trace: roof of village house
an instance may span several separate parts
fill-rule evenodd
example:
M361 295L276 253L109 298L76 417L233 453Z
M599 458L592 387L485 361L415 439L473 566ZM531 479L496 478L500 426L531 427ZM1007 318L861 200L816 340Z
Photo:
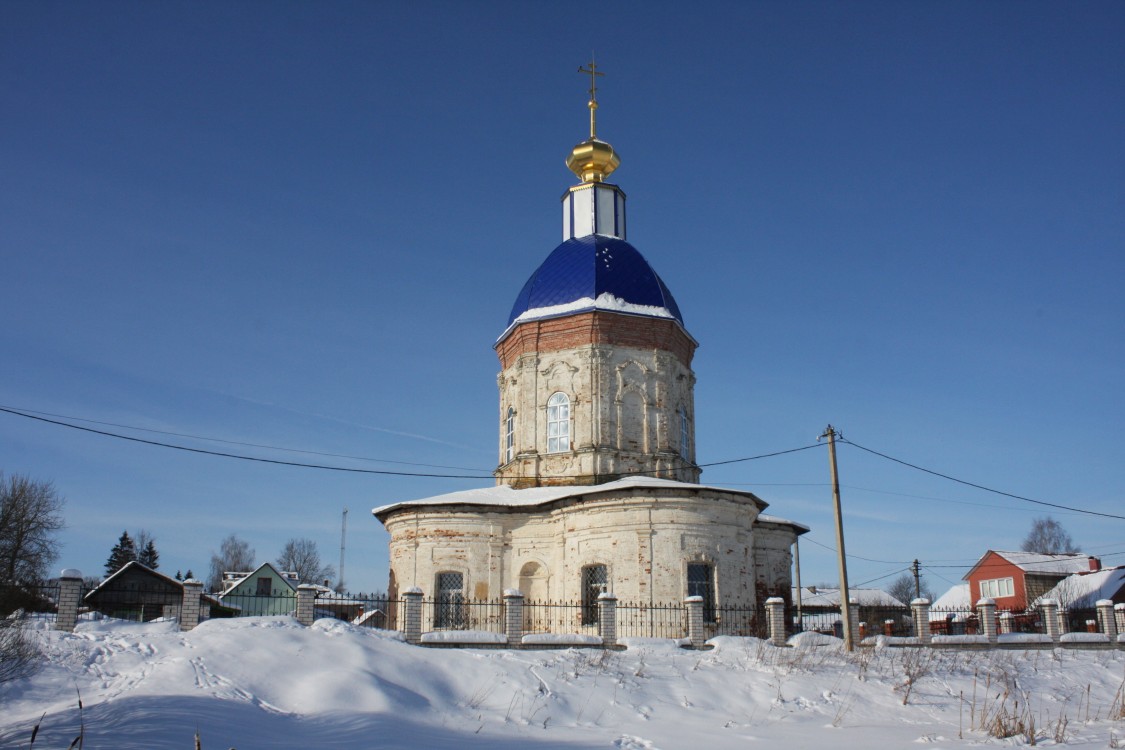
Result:
M932 611L942 610L937 619L944 618L944 611L955 610L972 609L970 586L967 582L953 586L932 602ZM935 619L932 615L930 619Z
M1037 605L1046 599L1058 601L1063 607L1082 608L1094 607L1097 601L1105 599L1119 601L1125 601L1119 594L1125 593L1125 565L1093 572L1073 574L1059 582L1056 586L1036 600L1034 604Z
M576 485L554 486L514 489L507 485L500 485L461 491L413 500L402 501L374 508L372 514L381 518L395 510L408 507L447 505L462 505L504 508L535 507L562 500L575 499L617 491L641 489L662 489L683 492L709 491L743 496L755 502L760 509L764 509L768 504L750 492L706 485L682 482L643 476L637 476L595 485ZM801 524L778 517L759 515L761 521L791 525L800 533L805 533L810 529Z
M1034 552L989 550L977 562L964 577L966 581L987 557L989 552L999 556L1028 573L1036 573L1062 575L1090 571L1090 556L1082 553L1068 554L1047 554Z
M861 606L872 606L905 607L906 605L890 594L880 589L861 588L849 587L849 597ZM840 603L840 590L836 588L825 588L817 586L809 586L801 588L801 597L802 607L838 607ZM795 586L792 590L793 601L796 601L797 590Z
M85 594L84 599L94 597L104 590L111 591L115 588L111 583L128 571L138 571L151 577L160 582L183 590L183 582L159 572L135 560L126 564L105 579L97 586ZM203 592L200 596L208 602L216 605L221 604L218 600Z
M295 591L297 583L297 574L294 572L287 572L279 571L275 566L266 561L250 572L244 573L235 573L241 577L228 580L224 580L224 590L221 595L226 594L266 567L270 568L278 577L282 581ZM224 573L225 578L228 573Z

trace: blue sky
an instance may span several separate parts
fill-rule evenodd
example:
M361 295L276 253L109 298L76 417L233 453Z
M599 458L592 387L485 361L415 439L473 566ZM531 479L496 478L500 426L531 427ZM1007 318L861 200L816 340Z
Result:
M602 70L598 132L623 158L614 179L629 195L629 237L668 283L697 341L697 458L703 464L810 445L830 422L857 444L1014 495L1125 516L1121 378L1125 370L1125 52L1125 6L1120 3L720 3L686 11L683 3L9 3L0 4L0 256L2 260L0 406L154 430L353 457L317 456L80 423L133 436L246 455L382 470L486 475L497 463L496 338L524 281L560 240L558 197L574 181L562 159L586 134L586 82L575 70L595 51ZM122 528L154 533L164 569L206 572L211 552L233 531L271 560L290 536L313 537L327 561L338 564L341 509L349 507L346 577L353 591L386 586L386 535L368 511L379 504L476 486L480 481L339 473L234 460L150 447L0 413L0 469L53 481L68 503L60 564L98 574ZM939 593L988 548L1015 549L1043 508L947 482L842 444L839 457L852 585L896 572L918 557ZM704 482L753 489L779 514L813 527L801 549L804 581L834 580L834 545L827 454L821 449L704 470ZM1084 550L1125 564L1125 521L1053 511Z

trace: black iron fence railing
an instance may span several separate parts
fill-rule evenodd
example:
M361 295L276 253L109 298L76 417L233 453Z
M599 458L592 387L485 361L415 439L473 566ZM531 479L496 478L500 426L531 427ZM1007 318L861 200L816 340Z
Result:
M618 638L631 637L646 637L679 639L687 637L687 607L681 603L631 604L618 602L616 609L616 634Z
M523 605L523 630L527 633L580 634L597 632L597 618L591 624L583 624L585 618L583 605L579 602L525 601Z
M421 604L421 626L423 632L445 630L468 630L503 633L505 620L505 603L501 600L469 600L458 597L442 597L438 599L422 599Z
M0 618L6 618L18 612L21 616L29 618L54 620L57 614L59 587L57 582L45 583L21 583L0 585Z

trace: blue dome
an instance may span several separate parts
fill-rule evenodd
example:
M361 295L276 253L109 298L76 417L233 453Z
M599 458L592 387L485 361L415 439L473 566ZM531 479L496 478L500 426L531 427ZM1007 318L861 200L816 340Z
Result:
M673 318L683 325L683 320L674 298L664 283L636 248L623 240L604 235L588 235L565 241L555 249L527 281L516 300L509 317L509 327L519 319L536 319L596 309L603 309L654 317Z

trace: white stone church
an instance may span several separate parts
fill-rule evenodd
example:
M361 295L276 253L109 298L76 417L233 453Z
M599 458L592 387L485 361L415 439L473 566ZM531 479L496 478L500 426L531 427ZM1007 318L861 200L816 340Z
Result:
M565 162L581 181L562 196L562 240L520 290L506 326L494 346L500 360L497 485L386 505L372 511L390 533L390 597L415 586L439 601L498 599L505 589L519 589L528 600L581 602L591 611L599 593L612 592L624 603L646 604L681 601L687 596L704 596L706 613L724 606L758 608L768 595L790 599L793 544L808 527L763 513L767 504L753 493L700 484L695 454L693 354L698 344L689 333L670 290L626 236L626 193L604 180L620 165L612 146L596 138L594 89L590 90L591 137L576 146Z

